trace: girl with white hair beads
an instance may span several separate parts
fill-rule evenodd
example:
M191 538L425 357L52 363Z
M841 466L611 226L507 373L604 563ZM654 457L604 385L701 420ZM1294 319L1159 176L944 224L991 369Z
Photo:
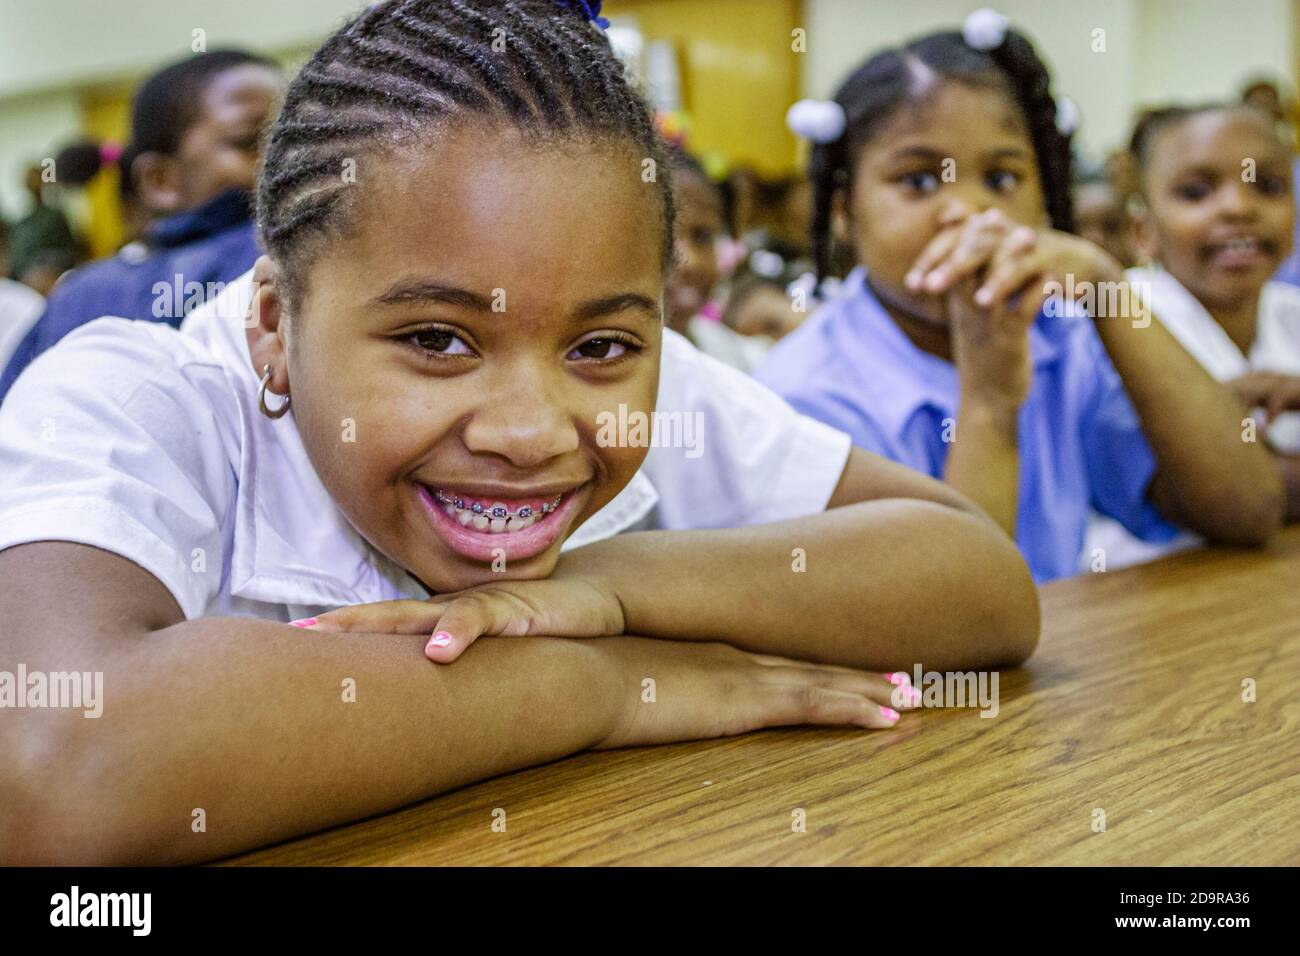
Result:
M1070 136L1079 117L1073 103L1053 99L1047 67L1001 15L986 9L971 15L962 32L936 33L872 56L846 80L831 102L799 105L790 115L792 125L815 142L811 159L815 204L812 241L820 274L832 275L842 252L855 264L838 295L774 348L756 375L803 412L849 433L855 444L947 482L980 504L1017 542L1039 582L1074 573L1091 508L1114 518L1143 540L1170 542L1184 525L1219 543L1265 543L1280 522L1282 493L1277 473L1261 447L1242 441L1239 405L1130 294L1121 265L1099 247L1071 234ZM1119 314L1087 313L1099 290L1118 291Z

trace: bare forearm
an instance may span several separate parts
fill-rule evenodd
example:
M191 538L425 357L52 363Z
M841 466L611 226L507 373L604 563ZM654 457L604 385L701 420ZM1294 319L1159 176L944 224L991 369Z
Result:
M875 670L911 668L916 662L942 669L987 666L1023 661L1036 645L1039 624L1036 592L1014 544L980 515L916 500L890 499L845 506L799 520L738 529L627 534L580 549L571 556L587 573L602 577L623 601L628 630L656 637L692 640L720 640L750 651Z
M1140 315L1137 325L1124 316L1097 321L1097 329L1133 403L1158 463L1151 495L1170 518L1213 540L1228 543L1262 543L1277 528L1282 512L1282 490L1277 471L1262 443L1243 440L1242 411L1236 398L1201 367L1157 319Z
M1012 403L984 401L975 396L962 395L955 434L945 467L944 480L980 506L1010 538L1015 538L1018 504L1018 447L1017 410Z
M53 757L40 774L41 832L37 843L9 848L10 857L27 852L35 861L170 863L214 858L394 808L473 781L589 748L609 732L618 691L595 643L497 638L476 643L454 666L441 667L424 660L420 638L380 635L317 634L250 619L209 619L183 623L146 636L93 664L104 671L104 713L95 721L76 713L28 720L27 734L49 741ZM191 829L199 809L207 832Z

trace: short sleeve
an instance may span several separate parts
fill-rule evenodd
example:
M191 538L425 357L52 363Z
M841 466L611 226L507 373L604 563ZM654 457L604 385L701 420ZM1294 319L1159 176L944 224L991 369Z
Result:
M665 331L663 364L657 412L658 436L644 467L659 494L657 525L667 528L733 527L773 522L824 511L847 465L851 442L847 435L795 411L786 401L756 380L702 353L672 331ZM661 442L665 430L679 427L682 437L694 430L693 441Z
M218 365L205 362L199 349L174 330L149 323L104 318L83 327L34 362L17 380L0 408L0 549L38 541L64 541L90 545L122 556L152 574L170 591L188 619L201 616L220 588L227 549L223 527L233 507L236 477L218 421L224 378Z
M1177 538L1181 531L1163 517L1147 497L1150 483L1156 472L1157 462L1143 431L1137 414L1118 374L1096 335L1090 337L1091 355L1088 365L1094 374L1092 395L1085 405L1081 422L1083 448L1093 508L1120 522L1133 535L1151 543L1166 543Z

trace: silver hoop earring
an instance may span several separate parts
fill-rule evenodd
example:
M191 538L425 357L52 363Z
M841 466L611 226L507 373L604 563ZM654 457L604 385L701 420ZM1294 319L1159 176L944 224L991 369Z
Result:
M270 364L266 364L263 369L262 377L260 381L258 393L259 410L266 417L273 420L283 417L289 410L291 403L291 396L286 396L283 402L278 408L273 410L268 407L266 399L270 379L272 372Z

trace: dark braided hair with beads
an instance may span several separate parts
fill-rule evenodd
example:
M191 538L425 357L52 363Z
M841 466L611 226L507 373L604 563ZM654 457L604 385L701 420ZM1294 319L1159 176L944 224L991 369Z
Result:
M629 81L605 35L579 6L548 0L391 0L373 5L329 38L294 78L268 140L257 192L257 219L264 249L287 268L291 296L312 244L345 228L353 195L358 191L343 174L361 153L415 143L434 126L475 119L511 125L538 142L581 140L627 143L646 159L652 160L663 216L665 267L671 262L673 217L671 169L645 100ZM631 168L628 175L642 175L640 166Z
M836 191L851 189L852 173L863 148L903 105L924 99L933 89L933 78L998 89L1010 95L1025 117L1041 178L1048 213L1054 228L1066 231L1073 229L1070 138L1057 130L1055 101L1051 93L1049 71L1026 38L1009 29L1001 46L987 52L972 48L957 31L933 34L871 57L843 83L833 99L846 111L846 131L835 141L813 147L809 172L814 189L811 237L819 277L843 273L831 233L832 202Z

